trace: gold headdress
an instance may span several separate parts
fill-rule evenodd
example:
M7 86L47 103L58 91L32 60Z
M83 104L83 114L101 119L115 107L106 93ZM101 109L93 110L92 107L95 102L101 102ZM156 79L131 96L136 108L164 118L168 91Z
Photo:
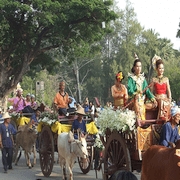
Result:
M136 53L134 53L135 58L136 59L134 60L139 59Z
M155 53L155 55L152 59L152 65L154 70L156 70L156 61L161 59L161 57L156 55Z

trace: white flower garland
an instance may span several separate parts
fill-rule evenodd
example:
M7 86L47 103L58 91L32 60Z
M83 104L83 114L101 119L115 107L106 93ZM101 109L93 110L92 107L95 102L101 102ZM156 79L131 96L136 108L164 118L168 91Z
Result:
M95 140L94 147L96 147L102 150L103 148L104 150L104 145L103 145L101 140L100 137L101 132L99 132L96 136Z
M39 119L39 122L42 122L50 126L58 120L56 119L50 119L49 117L45 117L41 119Z
M101 132L102 130L102 134L105 134L106 129L109 128L111 131L115 129L119 131L120 131L124 132L129 130L131 131L135 128L135 124L136 120L135 112L128 109L122 110L117 110L115 111L109 108L103 110L97 119L97 124L100 129Z
M58 122L58 114L55 114L47 112L43 112L43 114L42 112L38 121L46 124L50 126L56 122L57 120Z

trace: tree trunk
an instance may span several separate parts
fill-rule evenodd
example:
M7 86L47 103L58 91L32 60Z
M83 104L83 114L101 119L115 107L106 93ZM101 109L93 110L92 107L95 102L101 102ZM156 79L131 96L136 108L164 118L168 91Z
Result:
M7 103L8 97L6 96L0 100L0 107L2 108L2 112L6 112L7 110Z
M7 105L6 100L9 94L15 89L16 89L17 85L21 80L23 76L26 72L28 70L29 64L30 59L32 59L32 55L31 57L26 54L24 54L23 56L22 54L23 62L22 60L21 64L17 64L15 67L11 67L6 65L7 62L1 62L0 67L0 100L6 104L7 107Z
M77 92L78 90L77 96L78 102L82 103L81 102L81 91L80 87L79 74L79 69L76 61L74 64L74 72L76 80L77 86Z

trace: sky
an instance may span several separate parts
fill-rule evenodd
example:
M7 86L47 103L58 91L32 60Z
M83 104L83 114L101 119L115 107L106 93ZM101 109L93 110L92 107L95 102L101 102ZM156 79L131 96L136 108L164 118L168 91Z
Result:
M130 0L131 3L134 10L137 15L137 19L140 24L146 29L151 29L155 30L156 33L159 33L161 39L162 38L166 38L171 40L171 41L174 45L174 49L180 49L180 38L176 38L176 36L178 29L180 29L179 25L180 21L180 0ZM122 9L124 9L126 2L126 0L119 0L118 6Z

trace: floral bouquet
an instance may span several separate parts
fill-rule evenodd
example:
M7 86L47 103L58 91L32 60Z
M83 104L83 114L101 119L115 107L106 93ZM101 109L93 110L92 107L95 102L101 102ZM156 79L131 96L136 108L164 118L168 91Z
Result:
M58 121L58 114L56 113L42 112L40 116L39 121L40 122L47 124L51 126L53 124L57 121Z
M21 114L20 116L20 113L14 112L10 113L9 113L12 119L16 121L19 117L20 119Z
M135 126L136 118L135 112L128 109L122 110L117 110L115 111L109 108L103 110L97 119L97 124L100 129L100 132L101 130L104 135L107 128L111 130L112 132L115 128L115 130L123 132L127 131L131 131L134 130Z
M100 139L100 135L99 132L96 136L95 140L94 147L96 147L102 150L103 148L104 150L104 145L103 145L101 140Z

